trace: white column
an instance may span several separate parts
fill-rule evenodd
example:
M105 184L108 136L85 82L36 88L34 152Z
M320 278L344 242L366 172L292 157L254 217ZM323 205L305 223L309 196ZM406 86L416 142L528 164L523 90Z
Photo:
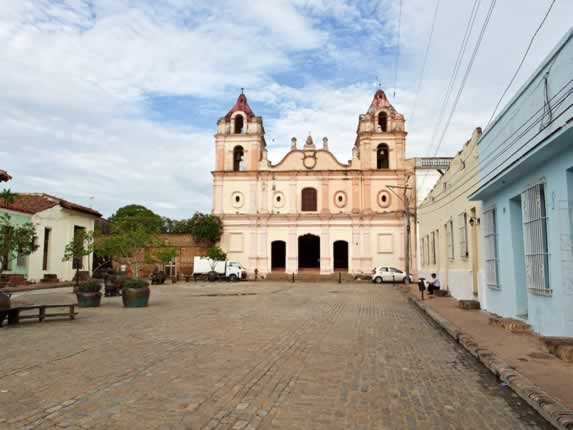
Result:
M262 214L263 213L268 213L268 188L269 186L268 181L266 177L262 177L260 182L261 186L261 202L260 206Z
M297 205L298 201L297 190L296 176L292 175L289 179L290 184L289 185L289 213L297 213Z
M328 274L333 273L332 250L332 246L330 242L329 228L327 226L321 228L320 239L320 274Z
M364 272L369 272L372 268L372 255L370 249L371 249L370 234L370 226L362 226L362 253L363 257L361 260L361 270Z
M348 269L352 272L357 272L361 270L361 266L360 263L361 259L360 238L360 230L358 225L352 225L352 239L350 245L352 252L352 260L350 263L351 267Z
M259 257L258 264L258 269L260 274L264 274L270 271L270 266L268 260L268 248L269 246L268 241L267 226L263 226L259 229L258 252Z
M286 269L287 273L298 272L298 240L296 227L289 227L288 239L287 244L287 256Z

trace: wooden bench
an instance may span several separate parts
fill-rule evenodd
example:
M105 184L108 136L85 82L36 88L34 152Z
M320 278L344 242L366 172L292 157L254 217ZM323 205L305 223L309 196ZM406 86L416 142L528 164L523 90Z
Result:
M72 320L79 314L75 310L76 304L57 304L55 305L27 305L15 306L8 309L0 310L0 328L3 324L3 320L7 317L8 325L12 325L19 324L21 320L28 319L38 319L39 322L43 322L46 318L61 317L67 317ZM21 312L28 311L37 311L37 313L29 314L21 314ZM53 309L57 309L56 313L48 312ZM60 310L67 307L67 311Z

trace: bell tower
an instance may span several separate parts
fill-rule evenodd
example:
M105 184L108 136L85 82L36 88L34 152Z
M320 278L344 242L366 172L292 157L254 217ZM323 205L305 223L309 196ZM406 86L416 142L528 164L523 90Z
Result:
M404 168L405 152L405 140L406 136L404 116L396 111L387 98L383 90L379 89L375 94L367 113L360 115L355 146L360 158L360 165L362 170L382 170L386 169L395 170Z
M245 95L242 90L236 102L226 115L218 120L217 127L216 141L215 172L237 172L258 170L259 164L263 157L266 146L264 138L264 130L262 118L256 116L249 105Z

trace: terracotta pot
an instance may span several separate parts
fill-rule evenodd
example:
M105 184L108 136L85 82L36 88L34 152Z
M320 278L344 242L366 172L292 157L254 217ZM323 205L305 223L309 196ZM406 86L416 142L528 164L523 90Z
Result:
M76 294L78 302L79 307L85 308L86 307L99 307L101 303L101 299L102 295L100 292L77 292Z
M149 287L139 288L125 288L125 286L122 290L122 296L124 307L131 308L142 307L146 307L148 304L150 295L150 291Z

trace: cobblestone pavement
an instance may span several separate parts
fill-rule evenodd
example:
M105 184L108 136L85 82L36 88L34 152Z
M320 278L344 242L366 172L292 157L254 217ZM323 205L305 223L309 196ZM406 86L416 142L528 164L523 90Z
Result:
M550 429L549 425L470 356L405 300L396 286L264 283L251 284L183 284L153 287L150 307L143 309L122 309L120 298L105 298L99 309L81 309L77 321L50 321L0 329L0 429L38 428L107 429L245 429ZM71 293L60 290L48 293L40 292L18 295L14 299L40 302L73 300Z

